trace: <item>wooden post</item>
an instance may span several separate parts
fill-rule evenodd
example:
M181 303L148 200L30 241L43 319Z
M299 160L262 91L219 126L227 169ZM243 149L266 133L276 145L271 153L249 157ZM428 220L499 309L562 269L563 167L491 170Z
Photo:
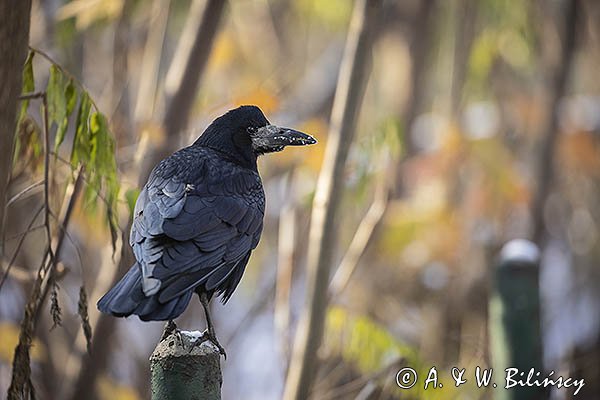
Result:
M199 344L195 343L202 338L200 332L174 331L161 340L150 357L151 369L151 380L152 400L220 400L222 380L220 365L220 354L217 348L209 340Z
M525 387L518 385L508 389L504 388L506 384L507 368L516 368L519 372L510 379L525 381L530 370L534 368L534 378L537 371L543 377L541 331L540 326L539 277L539 263L540 253L538 247L531 241L519 239L508 242L502 249L498 262L495 267L493 291L490 306L490 338L495 380L499 386L493 391L496 399L543 399L544 389L536 387ZM524 371L524 376L519 374Z

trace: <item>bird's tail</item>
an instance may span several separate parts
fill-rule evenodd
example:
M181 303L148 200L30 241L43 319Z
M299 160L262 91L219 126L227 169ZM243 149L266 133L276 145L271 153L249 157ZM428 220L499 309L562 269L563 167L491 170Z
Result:
M100 311L118 317L126 317L133 314L138 315L140 319L145 321L154 320L171 320L177 318L186 308L194 292L191 290L183 294L164 303L159 302L158 298L158 294L148 297L145 296L142 289L142 278L141 269L138 263L135 263L121 280L98 301L97 306Z

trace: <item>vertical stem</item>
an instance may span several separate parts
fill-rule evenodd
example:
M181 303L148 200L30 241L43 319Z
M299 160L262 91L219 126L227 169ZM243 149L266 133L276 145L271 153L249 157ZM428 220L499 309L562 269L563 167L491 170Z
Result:
M156 91L159 78L159 67L169 14L170 4L170 0L154 0L151 7L148 33L142 59L139 75L139 84L134 115L134 119L137 124L146 122L150 120L155 110Z
M325 157L316 190L310 229L307 268L307 296L305 305L300 318L284 394L284 400L307 399L314 381L317 365L317 353L324 331L324 323L328 302L327 289L336 240L335 220L342 193L344 168L349 149L355 133L356 123L366 84L370 63L373 32L377 24L382 0L360 0L356 2L341 68L333 107Z
M546 199L550 192L555 169L554 162L555 147L559 134L559 111L560 101L565 92L566 84L571 71L573 58L576 46L577 22L581 0L569 0L564 21L562 48L559 67L555 73L552 87L551 100L546 129L546 135L541 144L540 156L537 167L537 188L531 208L533 231L532 235L533 241L539 245L543 238L545 230L544 221L544 208Z
M280 212L279 223L278 257L277 264L277 272L275 296L275 305L274 320L275 328L279 342L279 348L284 365L287 365L289 360L289 339L290 317L290 296L296 246L297 213L296 202L294 191L294 170L292 169L287 177L286 188L287 198L285 203Z
M49 125L48 112L47 97L46 93L42 93L43 123L44 147L44 185L43 183L44 191L44 221L47 243L47 251L49 255L51 264L55 263L54 255L52 249L52 237L50 223L50 210L49 187L50 185L49 178L50 143L49 138Z
M182 57L188 61L180 65L174 64L169 72L175 71L167 76L167 85L166 90L169 97L164 120L165 131L167 138L177 135L186 125L192 105L196 97L197 89L206 66L226 2L222 0L208 0L202 13L199 23L191 20L193 36L192 38L182 37L183 44L191 38L191 46L188 53ZM175 61L180 60L176 57Z

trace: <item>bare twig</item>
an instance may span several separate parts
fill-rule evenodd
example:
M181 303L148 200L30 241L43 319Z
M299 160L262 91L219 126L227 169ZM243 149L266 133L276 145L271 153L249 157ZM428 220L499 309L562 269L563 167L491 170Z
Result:
M294 169L292 169L287 176L286 188L287 198L280 212L279 223L278 258L277 263L277 273L275 295L275 304L274 319L275 329L279 343L278 347L282 357L285 361L284 365L288 364L290 348L289 339L290 317L290 295L292 283L292 275L296 250L297 208L294 190Z
M45 228L46 227L42 224L36 226L32 226L31 228L13 235L6 237L5 240L7 242L20 238L26 235L39 229ZM43 209L43 205L42 208L40 209Z
M32 229L33 224L44 208L43 204L34 215L29 224L25 233L21 238L8 264L7 268L2 277L0 281L0 291L4 283L10 272L25 240L27 233L31 232L31 227ZM40 226L44 228L44 225Z
M44 152L45 150L44 161L44 222L47 240L47 252L50 258L51 268L54 269L56 265L56 261L52 247L52 235L50 223L50 209L49 188L50 184L49 180L50 160L49 122L47 98L46 93L42 94L43 116Z
M334 275L329 288L330 294L333 297L341 293L346 287L369 243L386 210L390 193L385 179L380 179L377 185L375 196L372 203L364 217L361 221L347 250L337 270Z
M19 96L19 100L24 100L37 99L42 98L45 94L45 92L41 91L39 92L35 92L23 94Z
M363 96L370 63L372 38L378 19L382 1L378 0L357 0L341 66L331 119L330 130L322 169L320 174L314 199L309 241L307 265L307 298L299 322L284 393L284 400L307 399L310 393L318 363L316 355L323 336L325 315L328 302L328 293L327 289L336 240L335 219L341 196L345 163L355 131L356 121Z
M67 77L84 92L89 92L86 87L82 84L80 80L75 77L71 72L65 69L62 65L58 63L50 56L45 52L39 49L29 46L30 51L32 51L37 54L41 56L61 71L61 73ZM90 96L89 100L95 110L99 112L100 110L99 108L92 98ZM31 95L35 95L35 93Z
M11 197L11 199L7 202L6 207L8 207L15 202L21 198L26 194L32 190L43 185L44 184L44 180L40 180L40 181L34 183L28 186L22 190L18 193Z
M134 114L135 123L146 122L150 120L155 111L156 91L159 79L159 68L162 51L166 30L170 6L170 1L160 0L154 0L150 9L149 27L141 65L138 92Z

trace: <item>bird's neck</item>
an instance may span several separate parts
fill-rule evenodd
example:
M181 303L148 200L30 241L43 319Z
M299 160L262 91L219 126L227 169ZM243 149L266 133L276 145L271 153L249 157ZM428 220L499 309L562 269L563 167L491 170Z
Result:
M201 147L208 148L217 153L222 157L227 160L242 167L249 169L253 171L258 172L257 161L257 156L252 152L247 153L245 154L234 147L232 148L225 148L222 146L216 146L209 143L201 143L197 140L192 146L197 147Z

